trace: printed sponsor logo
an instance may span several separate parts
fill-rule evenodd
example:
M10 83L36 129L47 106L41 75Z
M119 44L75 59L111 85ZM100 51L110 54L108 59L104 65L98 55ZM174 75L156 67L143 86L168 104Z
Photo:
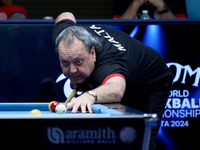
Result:
M127 144L129 144L134 142L137 136L136 130L132 127L128 126L121 129L120 132L115 131L115 130L108 126L104 128L98 127L94 129L67 129L65 130L58 127L48 127L47 130L47 138L50 143L55 144L116 144L118 139L120 139L121 142Z
M120 139L123 143L127 143L128 144L133 142L136 138L137 134L134 128L127 126L129 127L124 127L120 132Z
M190 122L186 119L191 118L197 118L200 114L200 100L198 92L194 92L189 89L172 89L171 91L170 89L170 94L166 104L164 113L162 117L161 126L164 127L188 127ZM180 64L175 62L170 62L172 63L167 63L167 66L172 69L172 68L175 69L175 76L173 80L173 83L178 82L176 83L186 84L192 87L197 88L199 87L200 73L200 67L197 67L197 68L193 70L190 66L191 65L186 65L184 66Z
M194 70L191 70L193 69L189 66L191 65L186 65L184 66L178 63L172 62L171 63L167 63L167 65L169 68L174 66L176 69L175 76L173 80L173 83L179 81L180 77L182 77L181 83L184 84L186 84L186 78L188 74L191 78L194 74L195 76L194 83L191 85L197 87L199 86L200 74L200 67L198 67ZM183 76L181 76L182 70L183 72Z

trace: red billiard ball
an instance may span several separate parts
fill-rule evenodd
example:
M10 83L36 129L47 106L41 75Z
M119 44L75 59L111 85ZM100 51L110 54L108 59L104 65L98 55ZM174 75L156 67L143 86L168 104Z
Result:
M59 102L53 101L51 102L50 102L48 107L51 112L56 112L56 110L55 109L58 104L61 104Z

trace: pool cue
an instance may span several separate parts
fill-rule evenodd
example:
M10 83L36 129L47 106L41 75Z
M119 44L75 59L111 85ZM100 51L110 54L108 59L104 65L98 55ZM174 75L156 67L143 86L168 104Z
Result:
M80 89L80 85L81 84L77 85L73 91L71 93L67 99L64 104L66 106L68 103L76 94Z

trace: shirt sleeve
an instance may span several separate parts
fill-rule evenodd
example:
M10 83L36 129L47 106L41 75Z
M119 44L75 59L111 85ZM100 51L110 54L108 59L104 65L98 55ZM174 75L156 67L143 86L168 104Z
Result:
M110 79L113 77L120 77L124 79L126 81L125 77L122 75L118 73L113 73L115 74L112 74L108 76L103 80L102 84L104 84Z
M91 82L93 86L93 87L97 87L101 85L106 83L106 81L107 81L111 78L117 76L121 77L126 81L128 76L129 76L128 70L127 69L123 67L119 64L115 63L117 64L106 64L102 66L97 67L97 69L95 69L90 78Z

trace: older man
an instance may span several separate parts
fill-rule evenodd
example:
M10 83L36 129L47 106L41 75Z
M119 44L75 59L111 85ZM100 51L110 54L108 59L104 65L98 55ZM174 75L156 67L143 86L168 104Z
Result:
M64 75L71 80L71 86L73 87L87 80L92 87L91 90L87 91L77 98L73 99L67 106L67 110L71 108L74 114L80 107L83 114L86 113L86 107L91 114L92 112L91 105L96 102L99 103L110 103L117 102L142 111L152 113L157 113L161 117L164 111L164 107L168 97L170 87L172 82L173 76L171 72L164 62L160 54L151 48L144 45L139 41L120 31L101 25L87 25L83 26L76 24L76 20L73 14L68 12L65 12L58 16L54 29L53 36L53 41L55 44L55 50L59 55L60 64ZM159 127L158 127L152 132L151 143L151 148L154 149L156 141L156 138Z

